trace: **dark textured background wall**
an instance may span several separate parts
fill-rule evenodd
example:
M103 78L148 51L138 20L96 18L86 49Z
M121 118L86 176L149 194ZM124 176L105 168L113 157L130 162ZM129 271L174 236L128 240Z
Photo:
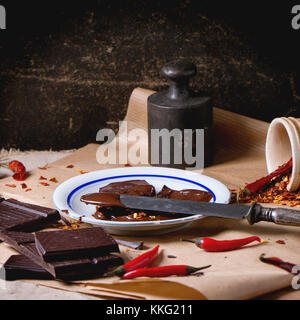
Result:
M164 63L175 58L188 58L195 62L198 68L198 75L192 80L193 89L206 91L213 96L215 106L267 121L279 116L289 115L300 117L300 86L298 80L300 65L300 31L293 31L290 24L292 3L284 0L274 3L270 1L221 1L211 0L135 1L119 0L70 2L66 1L0 1L7 9L7 30L0 30L0 147L28 149L61 149L76 148L95 141L96 132L103 127L109 127L124 117L129 97L133 89L138 86L158 90L167 84L159 72Z

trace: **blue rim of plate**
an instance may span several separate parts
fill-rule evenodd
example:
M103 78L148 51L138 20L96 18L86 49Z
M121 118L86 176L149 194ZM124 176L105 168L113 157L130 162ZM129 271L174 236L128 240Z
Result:
M189 222L198 219L204 216L200 214L182 218L175 219L154 221L154 222L149 221L143 222L122 222L116 221L110 222L112 221L99 220L92 218L83 217L79 214L74 211L70 203L72 198L75 193L84 188L90 185L105 181L117 179L122 178L151 177L165 178L169 179L178 180L190 183L198 186L213 194L212 202L215 203L216 199L216 195L211 189L206 186L202 184L189 179L178 177L166 175L152 174L132 174L128 175L124 175L112 176L98 179L90 181L79 186L72 190L69 194L67 198L67 204L69 207L77 216L82 217L82 222L92 223L96 221L100 224L111 226L125 226L155 225L175 223L185 222ZM53 204L59 211L62 210L56 204L54 200L54 194L53 192L52 200Z

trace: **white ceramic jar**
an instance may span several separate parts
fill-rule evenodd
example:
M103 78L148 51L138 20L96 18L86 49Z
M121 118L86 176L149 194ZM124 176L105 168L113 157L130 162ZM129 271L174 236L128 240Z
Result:
M293 166L291 178L289 183L287 187L288 191L294 191L300 188L300 123L300 119L296 119L291 117L282 117L280 118L275 118L271 123L269 127L267 135L265 153L266 151L266 157L267 169L269 173L273 172L275 170L280 166L288 161L292 156L293 160Z

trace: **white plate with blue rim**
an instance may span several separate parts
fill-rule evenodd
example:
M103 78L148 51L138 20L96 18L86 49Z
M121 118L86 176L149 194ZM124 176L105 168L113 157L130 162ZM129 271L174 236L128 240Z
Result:
M137 236L162 234L172 232L187 227L195 221L205 217L202 215L194 215L175 219L155 221L127 222L101 220L92 217L96 210L95 206L86 204L80 201L82 195L90 193L98 192L99 188L114 182L119 182L133 180L144 180L155 187L157 193L160 191L164 185L174 190L193 189L211 192L213 195L211 202L228 204L230 200L230 192L226 186L217 180L201 174L190 171L176 169L157 167L125 167L120 168L100 170L74 177L64 182L57 187L53 194L52 200L54 205L61 214L66 215L66 209L68 212L68 216L73 219L97 226L102 226L110 233L116 235L124 235Z

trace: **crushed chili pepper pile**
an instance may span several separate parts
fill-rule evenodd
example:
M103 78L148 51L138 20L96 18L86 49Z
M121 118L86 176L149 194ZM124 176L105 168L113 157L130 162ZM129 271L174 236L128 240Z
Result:
M251 184L249 184L244 188L236 190L231 190L231 203L250 203L254 202L263 203L270 203L287 206L294 207L300 207L300 190L288 192L287 187L289 183L292 169L291 164L291 160L280 167L274 172L278 175L270 174L270 179L263 178L258 180ZM266 183L262 184L258 183L259 187L255 191L249 192L244 192L247 188L248 185L253 185L260 181L264 181ZM284 168L284 170L279 170L280 168ZM289 164L289 168L285 167Z

